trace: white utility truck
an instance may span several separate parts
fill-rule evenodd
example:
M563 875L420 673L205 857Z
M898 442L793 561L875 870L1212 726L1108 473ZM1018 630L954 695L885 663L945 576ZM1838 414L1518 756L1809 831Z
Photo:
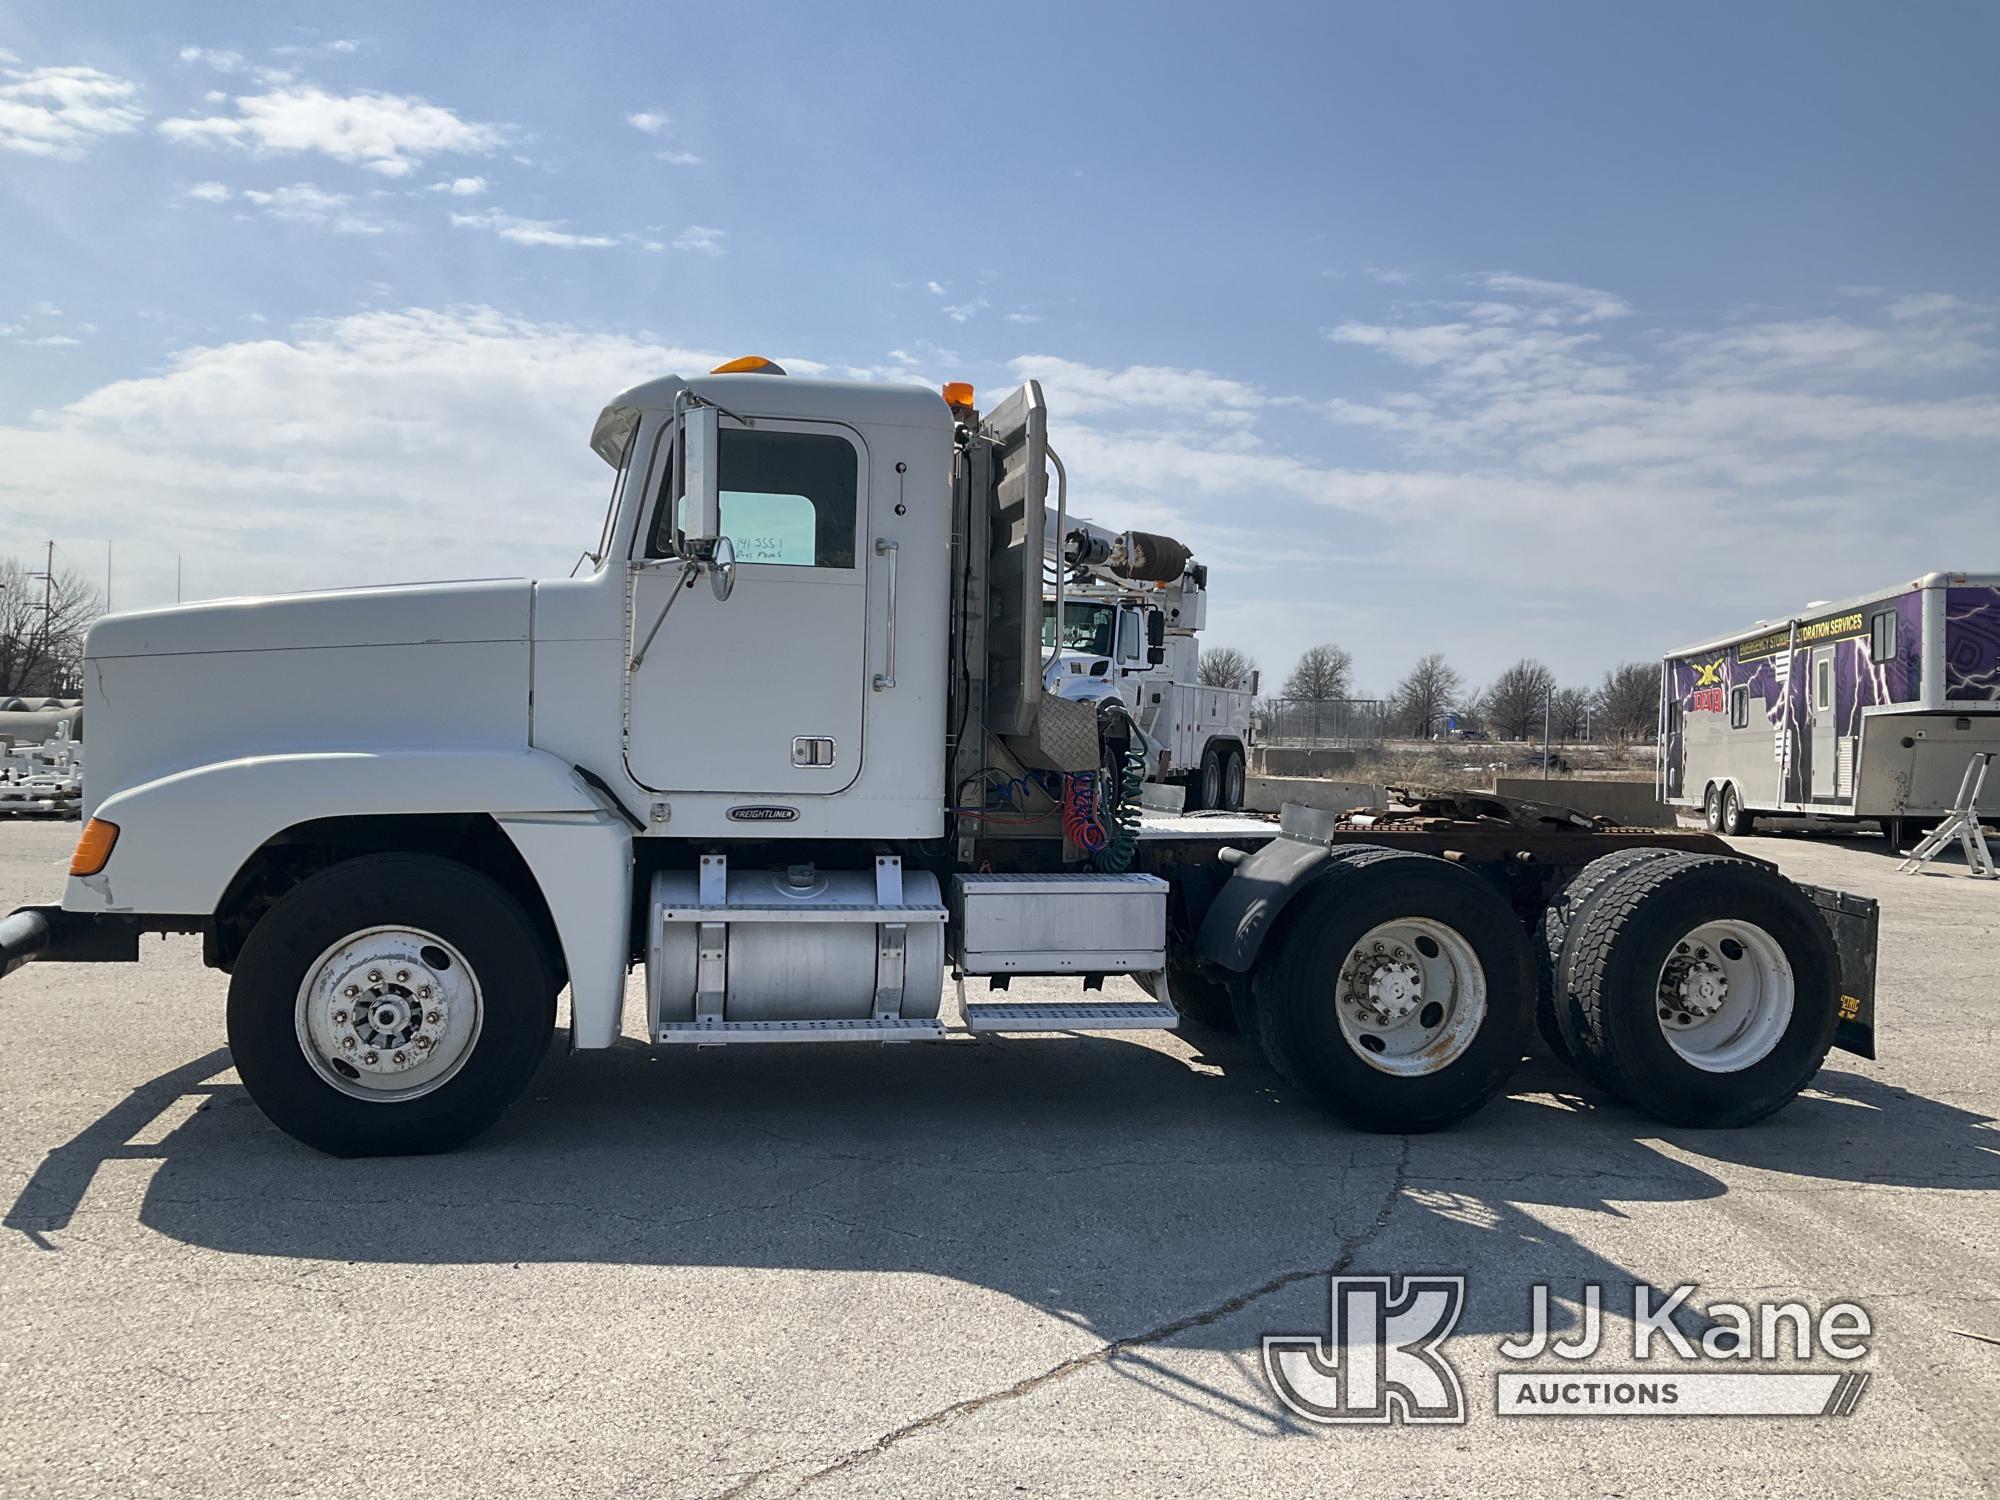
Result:
M1043 647L1051 653L1043 685L1058 697L1093 702L1120 696L1131 710L1149 746L1145 767L1147 782L1185 787L1184 809L1241 810L1244 802L1252 688L1209 687L1199 682L1197 634L1206 625L1207 569L1172 537L1133 531L1114 533L1083 519L1048 530L1046 543L1056 592L1044 599ZM1106 750L1113 763L1124 759L1128 738L1107 737ZM1057 642L1058 609L1064 622Z
M104 618L90 631L84 675L91 744L83 827L60 904L23 908L0 922L0 974L34 960L133 961L143 931L198 934L207 963L228 973L227 1033L243 1087L284 1131L336 1154L405 1153L452 1147L494 1122L544 1058L565 986L573 1049L607 1049L619 1039L628 970L644 965L648 1039L659 1044L895 1042L989 1033L1241 1025L1296 1086L1358 1126L1403 1131L1450 1124L1494 1096L1522 1057L1538 1006L1549 1041L1607 1089L1674 1122L1739 1125L1777 1109L1811 1078L1834 1042L1872 1055L1873 903L1794 885L1707 834L1608 829L1564 810L1458 794L1410 795L1386 814L1139 818L1135 803L1155 734L1124 700L1082 704L1045 691L1043 570L1050 469L1058 535L1068 532L1066 483L1033 382L981 415L971 391L796 380L753 358L700 378L650 380L605 406L590 441L615 476L592 571L568 580L443 583L204 603ZM1060 1004L1010 999L1010 979L1067 975L1078 993ZM1137 976L1150 1001L1102 992L1110 975Z

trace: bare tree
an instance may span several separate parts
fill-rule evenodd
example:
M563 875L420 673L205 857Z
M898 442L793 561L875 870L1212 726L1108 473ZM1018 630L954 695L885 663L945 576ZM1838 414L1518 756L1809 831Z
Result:
M1520 740L1541 732L1545 708L1555 690L1555 674L1545 665L1532 659L1523 659L1501 673L1486 692L1487 711L1501 737Z
M47 697L76 692L79 680L84 638L90 624L103 610L99 592L70 567L57 570L52 580L43 580L13 558L0 558L0 697Z
M1230 645L1201 649L1197 664L1198 680L1202 685L1223 688L1249 688L1256 670L1256 661L1247 653Z
M1481 690L1468 688L1455 695L1448 712L1449 716L1456 719L1458 729L1483 729L1488 715L1486 696Z
M1422 657L1394 691L1392 700L1399 727L1406 735L1429 739L1464 686L1460 674L1449 666L1442 654L1432 653Z
M1285 683L1283 696L1290 699L1316 703L1347 697L1350 692L1352 664L1351 653L1336 644L1326 643L1309 648L1301 657Z
M1550 700L1550 721L1552 732L1565 741L1583 739L1591 727L1591 716L1595 708L1596 694L1592 689L1571 687L1557 690Z
M1656 663L1624 663L1608 671L1598 692L1598 716L1607 733L1626 739L1650 737L1655 731L1659 709L1660 668Z

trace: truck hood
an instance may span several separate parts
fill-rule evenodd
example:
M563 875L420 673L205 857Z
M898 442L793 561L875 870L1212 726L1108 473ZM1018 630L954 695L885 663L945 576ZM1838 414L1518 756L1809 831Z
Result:
M527 641L530 632L532 583L524 578L378 586L344 590L217 600L107 616L95 623L88 634L85 656L97 661L128 657L374 646Z

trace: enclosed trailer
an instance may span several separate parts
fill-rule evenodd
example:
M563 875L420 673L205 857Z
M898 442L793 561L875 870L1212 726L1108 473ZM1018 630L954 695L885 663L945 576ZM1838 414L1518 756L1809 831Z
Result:
M1749 832L1757 815L1880 820L1892 840L1901 843L1914 823L1941 817L1950 806L1972 754L2000 749L2000 575L1936 572L1896 586L1670 652L1662 672L1658 789L1664 803L1702 809L1711 828L1730 833Z

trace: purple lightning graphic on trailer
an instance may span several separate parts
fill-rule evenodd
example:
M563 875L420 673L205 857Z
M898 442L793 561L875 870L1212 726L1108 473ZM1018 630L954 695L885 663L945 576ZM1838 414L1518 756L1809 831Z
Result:
M1955 700L2000 701L2000 587L1961 587L1946 590L1945 647L1946 698Z

